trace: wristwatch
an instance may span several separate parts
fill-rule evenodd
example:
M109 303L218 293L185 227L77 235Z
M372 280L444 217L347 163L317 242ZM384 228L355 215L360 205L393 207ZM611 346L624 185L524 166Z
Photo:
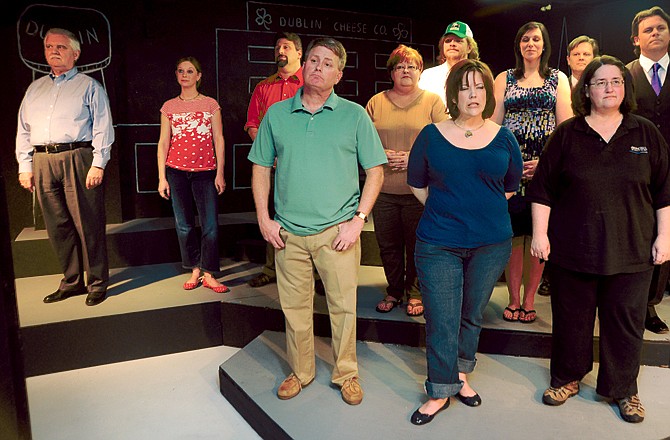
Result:
M368 216L364 213L360 211L356 211L355 216L361 219L365 222L367 223L368 221Z

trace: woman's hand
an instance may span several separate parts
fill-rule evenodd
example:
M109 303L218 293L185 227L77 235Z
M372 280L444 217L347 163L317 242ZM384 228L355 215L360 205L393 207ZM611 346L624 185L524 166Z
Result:
M534 175L538 163L538 159L533 159L535 160L524 161L523 165L523 169L522 178L528 180L532 179Z
M161 197L167 200L169 199L170 195L170 190L169 185L166 179L163 179L159 180L158 192Z
M217 175L214 182L217 192L217 194L221 195L225 190L226 186L226 183L224 178L223 175Z
M385 149L388 161L388 165L392 170L397 171L403 171L407 169L408 165L409 152L401 151L386 150Z
M658 265L662 264L670 259L670 236L658 235L652 246L652 251L651 249L653 264Z
M541 235L534 234L532 237L530 252L531 255L545 261L549 260L550 250L550 244L547 234Z

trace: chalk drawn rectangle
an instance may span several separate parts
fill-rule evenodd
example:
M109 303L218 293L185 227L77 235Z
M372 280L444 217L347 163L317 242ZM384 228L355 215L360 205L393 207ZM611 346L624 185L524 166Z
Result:
M341 80L335 87L335 91L339 96L346 97L359 97L359 87L358 89L359 82L356 80Z
M391 81L375 81L375 93L378 93L385 90L391 89L393 84Z
M135 165L136 192L139 194L146 194L157 193L158 173L156 165L157 143L134 143Z
M261 64L275 64L274 53L274 46L263 46L249 45L247 49L248 62L252 63Z
M233 153L233 190L250 189L251 185L252 163L247 158L251 148L252 143L237 143L232 145Z
M385 54L375 53L375 69L384 70L386 70L386 66L389 56L389 54Z
M266 78L267 77L259 76L250 76L248 82L248 92L250 96L253 92L257 84Z

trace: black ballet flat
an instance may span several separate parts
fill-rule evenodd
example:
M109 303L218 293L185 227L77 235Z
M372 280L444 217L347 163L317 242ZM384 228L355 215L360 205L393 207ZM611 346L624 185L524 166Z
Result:
M480 406L482 402L481 397L477 394L468 397L462 396L460 393L456 395L461 402L466 405L471 407L475 407Z
M448 408L450 403L450 399L447 399L443 406L439 409L433 414L431 415L420 413L418 408L413 414L410 419L411 423L415 425L424 425L432 421L435 416L444 409Z

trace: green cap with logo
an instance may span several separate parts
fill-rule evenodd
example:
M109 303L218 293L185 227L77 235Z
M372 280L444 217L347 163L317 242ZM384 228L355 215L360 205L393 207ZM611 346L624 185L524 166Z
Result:
M447 26L445 30L444 35L451 34L455 35L460 38L468 37L473 38L473 34L470 28L466 23L459 21L455 21Z

